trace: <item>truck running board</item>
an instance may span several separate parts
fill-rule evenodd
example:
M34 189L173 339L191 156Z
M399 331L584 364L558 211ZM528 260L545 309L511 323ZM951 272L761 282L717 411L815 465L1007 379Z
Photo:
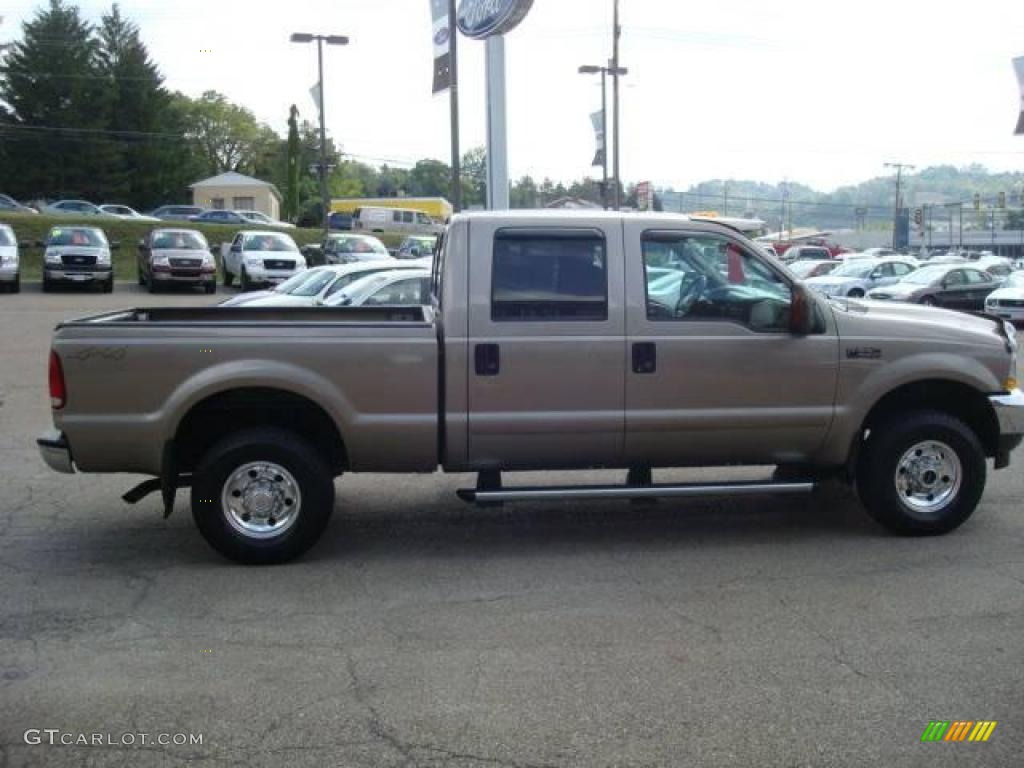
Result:
M805 494L811 493L815 487L815 482L739 482L734 483L571 486L553 486L458 489L457 494L461 500L471 503L495 503L523 501L577 500L600 499L624 499L628 500L649 498L764 495Z

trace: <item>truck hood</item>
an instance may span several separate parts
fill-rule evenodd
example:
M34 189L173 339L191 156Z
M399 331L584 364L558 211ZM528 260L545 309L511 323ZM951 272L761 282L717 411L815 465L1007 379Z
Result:
M856 299L832 300L841 336L874 336L880 339L912 339L931 343L976 344L1005 347L1007 343L1002 321L992 316L977 315L920 305Z

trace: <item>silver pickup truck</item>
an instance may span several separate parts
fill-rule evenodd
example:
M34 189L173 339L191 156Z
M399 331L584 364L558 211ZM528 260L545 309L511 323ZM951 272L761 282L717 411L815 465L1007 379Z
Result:
M38 440L44 460L57 471L144 473L155 477L125 495L130 502L161 490L168 514L177 488L190 487L193 517L207 541L230 559L260 563L284 561L303 552L319 538L334 507L334 479L346 472L410 473L478 472L477 484L458 493L476 504L558 498L640 498L807 492L830 473L853 482L868 512L881 524L903 534L935 534L952 530L970 516L984 492L987 457L1003 468L1024 434L1024 397L1016 385L1016 340L1013 327L995 318L916 306L823 298L808 290L782 265L729 227L679 216L606 213L504 212L456 215L443 237L433 268L432 305L413 308L211 308L130 310L61 323L53 340L49 380L55 427ZM655 483L651 471L663 466L778 465L772 482L690 485ZM521 487L503 484L503 471L595 468L625 469L622 485Z

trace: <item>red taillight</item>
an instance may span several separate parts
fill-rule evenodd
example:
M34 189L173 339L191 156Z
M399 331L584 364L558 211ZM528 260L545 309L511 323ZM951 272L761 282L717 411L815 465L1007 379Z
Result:
M66 399L66 390L63 370L61 362L55 351L51 351L49 366L49 389L52 409L60 409L64 407Z

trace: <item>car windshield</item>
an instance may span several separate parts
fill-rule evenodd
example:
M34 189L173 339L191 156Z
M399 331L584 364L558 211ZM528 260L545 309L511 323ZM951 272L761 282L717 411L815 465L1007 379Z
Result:
M153 250L206 250L208 247L204 239L196 233L190 232L159 232L154 235L153 246Z
M334 237L330 239L329 250L338 253L387 253L386 249L383 245L364 238L354 237Z
M51 246L69 246L102 247L107 245L106 237L101 230L82 228L59 228L51 231L47 244Z
M244 250L248 251L265 252L279 252L298 251L297 247L289 237L275 234L263 234L246 237Z
M335 274L332 270L316 270L304 281L298 284L285 293L293 296L306 297L316 296L334 280Z
M291 294L306 281L312 279L317 273L325 271L323 268L316 268L300 272L271 289L277 293Z
M11 235L10 231L2 228L0 228L0 246L11 246L15 244L15 241Z
M944 275L950 270L946 267L938 266L926 267L911 273L902 279L902 282L919 285L925 285L930 284Z
M874 262L856 261L851 262L847 261L832 272L831 275L841 277L862 278L866 277L872 272L876 265Z
M823 263L820 261L812 261L798 261L791 265L790 270L802 278L804 278L809 275Z

